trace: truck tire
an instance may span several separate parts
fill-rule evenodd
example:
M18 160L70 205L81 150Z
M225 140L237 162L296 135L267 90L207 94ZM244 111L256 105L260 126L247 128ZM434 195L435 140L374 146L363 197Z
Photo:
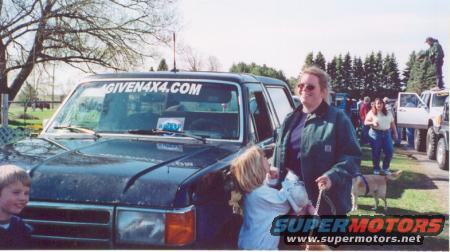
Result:
M436 158L436 153L437 137L432 127L429 127L427 131L426 140L426 149L427 157L431 160L435 160Z
M414 148L416 151L423 152L426 150L425 141L426 135L426 131L421 129L415 129L414 132Z
M443 170L448 170L449 166L449 153L446 149L445 144L445 138L443 137L441 137L438 142L437 145L436 158L439 168Z

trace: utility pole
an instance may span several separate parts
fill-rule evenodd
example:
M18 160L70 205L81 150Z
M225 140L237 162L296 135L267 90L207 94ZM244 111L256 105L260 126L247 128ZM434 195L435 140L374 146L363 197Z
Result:
M54 97L55 81L55 64L57 63L54 63L53 66L52 81L52 89L51 108L54 109Z

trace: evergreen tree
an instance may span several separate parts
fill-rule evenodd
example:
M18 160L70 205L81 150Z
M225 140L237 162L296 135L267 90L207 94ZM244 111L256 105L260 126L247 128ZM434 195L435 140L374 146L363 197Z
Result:
M168 71L168 66L164 58L162 59L161 60L157 69L157 71Z
M374 93L376 89L375 88L376 75L375 70L376 66L375 61L375 56L373 52L370 55L365 58L364 64L365 82L364 87L364 91L372 97L372 98L375 97L373 93Z
M356 57L353 60L353 85L357 91L357 97L363 97L367 95L367 94L364 89L365 89L365 75L363 63L361 59Z
M414 50L410 55L409 58L408 62L406 63L406 67L403 72L402 75L403 75L402 82L402 88L405 89L406 89L407 84L410 78L410 74L413 66L416 60L416 54Z
M316 56L315 60L314 61L314 65L318 66L320 68L325 71L326 71L326 61L322 53L319 51Z
M397 62L394 54L389 55L391 56L387 55L383 68L383 69L386 75L386 94L382 95L385 96L392 98L396 98L396 96L401 90L401 88L402 84L400 79L400 75Z
M314 65L314 57L312 52L311 52L306 56L304 66L301 68L304 69L310 66Z
M331 79L331 83L330 84L333 91L337 91L335 90L336 86L335 82L336 84L337 69L336 67L337 59L335 55L330 63L327 64L327 72L329 75Z
M341 68L342 78L342 87L344 91L348 93L352 96L356 95L355 94L355 89L353 83L352 63L351 57L349 53L347 53L344 57L342 64L342 70Z
M420 93L425 90L429 89L435 86L435 70L433 66L429 60L416 58L412 67L407 85L407 91L415 92ZM419 52L418 57L425 54L425 52Z
M342 55L339 55L336 61L336 74L334 86L335 87L334 91L337 92L346 92L346 89L344 79L344 75L343 71L344 71Z
M383 58L381 53L382 52L378 51L375 57L374 68L374 75L373 90L375 91L375 95L378 97L382 98L384 97L381 97L381 93L377 93L382 91L383 89L383 78L384 80L383 73Z
M154 68L152 66L149 71L152 72L154 72Z

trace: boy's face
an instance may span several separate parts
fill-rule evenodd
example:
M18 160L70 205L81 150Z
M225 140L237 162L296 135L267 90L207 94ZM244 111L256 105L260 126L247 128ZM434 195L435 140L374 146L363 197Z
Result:
M4 220L9 219L12 215L16 215L20 213L27 204L29 200L29 192L30 188L24 185L20 182L15 182L3 188L0 194L0 220Z

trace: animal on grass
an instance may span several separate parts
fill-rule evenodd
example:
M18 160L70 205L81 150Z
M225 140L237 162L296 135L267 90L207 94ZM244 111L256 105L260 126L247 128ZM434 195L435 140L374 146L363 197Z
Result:
M352 210L357 210L358 208L357 202L358 196L373 196L375 202L375 206L371 209L376 210L378 207L380 197L384 202L384 210L387 211L387 202L386 198L387 186L387 180L395 180L399 178L402 172L401 170L400 170L387 175L363 175L361 174L354 177L352 181Z

